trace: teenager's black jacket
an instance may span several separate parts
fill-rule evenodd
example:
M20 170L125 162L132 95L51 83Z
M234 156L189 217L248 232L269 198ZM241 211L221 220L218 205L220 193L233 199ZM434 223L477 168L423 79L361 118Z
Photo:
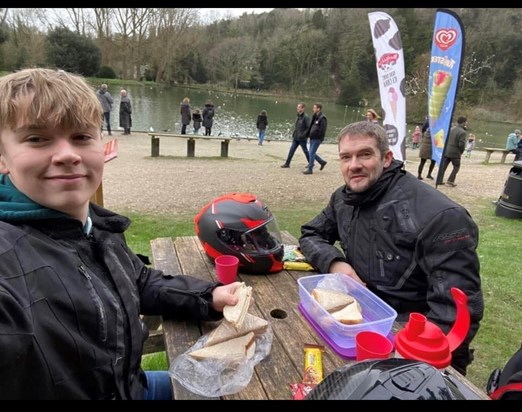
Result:
M143 343L149 333L139 315L162 315L185 319L198 318L213 320L219 319L222 315L211 308L211 291L216 285L188 276L170 276L146 266L127 246L123 234L130 223L128 219L95 205L90 205L90 214L93 224L91 235L85 235L80 221L64 217L0 223L0 399L142 399L144 394L145 376L140 367Z

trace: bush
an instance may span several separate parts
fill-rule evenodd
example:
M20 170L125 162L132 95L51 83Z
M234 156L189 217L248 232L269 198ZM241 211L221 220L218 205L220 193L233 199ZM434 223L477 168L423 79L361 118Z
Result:
M116 79L117 77L116 73L115 72L111 67L107 66L102 66L98 72L98 73L96 77L100 78L111 79Z

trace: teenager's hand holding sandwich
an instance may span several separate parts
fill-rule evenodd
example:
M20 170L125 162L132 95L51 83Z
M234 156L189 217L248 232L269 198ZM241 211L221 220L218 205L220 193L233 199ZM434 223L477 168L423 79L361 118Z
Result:
M228 285L220 286L216 287L212 292L213 298L213 309L217 311L222 312L225 306L235 306L238 302L238 296L235 295L236 290L243 284L240 282L234 282Z

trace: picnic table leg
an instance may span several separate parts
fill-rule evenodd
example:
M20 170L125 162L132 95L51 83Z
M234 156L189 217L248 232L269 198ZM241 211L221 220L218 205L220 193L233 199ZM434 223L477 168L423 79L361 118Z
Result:
M503 152L501 160L501 163L505 163L505 162L507 155L510 152Z
M483 162L487 164L488 163L492 153L491 151L487 151L486 154L485 161Z
M153 136L151 136L151 157L158 157L159 155L160 143L160 139Z
M229 140L226 140L221 142L221 157L228 157Z
M187 157L195 157L195 139L191 138L190 137L187 141Z

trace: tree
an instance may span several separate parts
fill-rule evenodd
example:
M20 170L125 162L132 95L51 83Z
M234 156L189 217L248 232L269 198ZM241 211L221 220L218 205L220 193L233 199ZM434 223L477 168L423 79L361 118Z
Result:
M94 41L77 33L75 33L66 28L58 28L48 33L46 49L48 63L52 66L71 72L80 74L86 76L94 76L100 70L101 57L101 53Z

